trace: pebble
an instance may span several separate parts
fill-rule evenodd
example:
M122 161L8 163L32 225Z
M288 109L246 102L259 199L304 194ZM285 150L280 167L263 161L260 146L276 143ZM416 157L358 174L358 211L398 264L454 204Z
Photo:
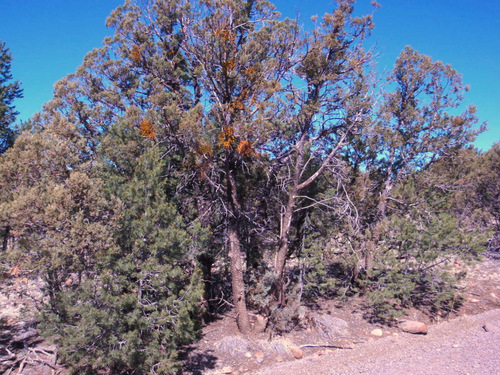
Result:
M381 329L377 328L371 331L371 335L379 337L383 336L383 331Z
M295 346L290 346L289 349L291 353L296 359L299 359L303 358L303 352L299 347Z
M262 352L258 352L253 356L255 356L257 363L261 364L264 360L264 353Z

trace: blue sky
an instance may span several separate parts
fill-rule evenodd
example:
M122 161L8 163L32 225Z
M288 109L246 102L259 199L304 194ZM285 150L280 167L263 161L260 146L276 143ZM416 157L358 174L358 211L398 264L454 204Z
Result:
M378 0L382 7L375 12L375 28L369 43L375 44L378 52L378 68L380 72L389 71L400 52L407 45L435 59L452 65L463 77L463 81L472 87L463 103L477 105L479 120L488 122L488 131L479 136L475 144L480 149L487 150L493 143L500 140L500 76L498 72L500 61L500 0ZM74 72L87 52L100 46L105 36L113 33L104 26L105 19L114 8L121 4L122 0L0 0L0 39L6 42L13 56L12 71L14 78L21 81L25 97L14 102L20 114L17 119L26 120L42 108L43 104L51 99L54 83L67 74ZM280 12L286 16L294 17L299 14L302 23L307 26L312 15L321 15L333 9L333 2L329 0L272 0ZM357 8L360 14L370 11L369 0L358 0Z

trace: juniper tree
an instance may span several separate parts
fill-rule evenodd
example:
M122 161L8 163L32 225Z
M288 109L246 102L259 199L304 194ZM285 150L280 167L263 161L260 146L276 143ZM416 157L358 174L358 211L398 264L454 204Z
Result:
M395 85L395 91L385 95L371 141L371 158L368 164L372 180L377 186L371 190L376 191L377 197L373 197L377 204L375 211L365 217L370 217L367 230L371 233L376 244L377 231L376 227L386 216L389 202L398 203L391 199L392 190L396 183L413 171L419 170L443 157L449 157L457 150L469 144L481 129L474 130L473 126L478 122L475 116L475 109L472 105L460 115L453 115L449 112L460 105L466 88L462 83L460 75L449 65L432 61L430 57L420 54L407 46L400 54L388 82ZM370 270L373 249L365 249L365 268Z
M36 275L40 275L46 282L51 305L55 308L59 293L67 282L71 284L80 282L83 277L93 271L94 265L106 250L114 246L112 235L121 208L119 202L104 196L102 181L96 177L86 157L85 142L75 126L62 117L55 117L41 129L32 129L21 134L11 148L1 156L0 171L0 213L2 221L8 224L17 243L6 256L10 257L14 263L26 267Z

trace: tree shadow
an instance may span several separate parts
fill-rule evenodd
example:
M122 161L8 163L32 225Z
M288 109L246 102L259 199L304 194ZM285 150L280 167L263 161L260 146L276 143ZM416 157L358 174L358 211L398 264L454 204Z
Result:
M202 352L198 351L193 347L189 347L180 354L180 358L184 363L180 372L180 374L184 374L201 375L207 370L215 368L217 357L212 354L214 352L211 350L207 350Z

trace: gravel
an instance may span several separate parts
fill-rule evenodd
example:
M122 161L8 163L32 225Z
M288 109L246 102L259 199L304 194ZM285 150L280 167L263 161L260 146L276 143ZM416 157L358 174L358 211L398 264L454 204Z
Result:
M451 374L463 375L467 374L472 375L500 374L500 309L496 309L478 315L461 317L429 327L428 335L416 335L401 333L396 336L390 336L370 341L355 346L353 350L338 350L318 356L312 356L292 362L280 363L253 373L255 375L279 375L284 374L305 375L309 374L318 375L326 374L331 375L369 374L398 375L438 375Z

